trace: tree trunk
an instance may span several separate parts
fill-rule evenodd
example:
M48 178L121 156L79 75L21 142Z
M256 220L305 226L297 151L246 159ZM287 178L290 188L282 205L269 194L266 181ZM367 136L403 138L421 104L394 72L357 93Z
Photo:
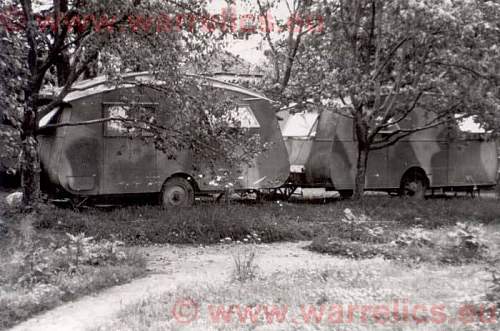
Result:
M33 96L28 96L26 102L22 127L22 132L21 136L22 142L22 146L20 160L21 176L21 180L23 192L23 204L27 207L33 206L40 198L40 161L38 153L38 143L35 136L36 126L36 107L34 107Z
M362 200L364 194L366 174L368 162L368 158L370 147L368 135L369 131L369 127L363 117L363 112L362 107L356 111L354 118L354 126L357 139L358 151L357 165L356 169L355 184L353 198L355 200Z
M27 42L29 49L27 56L29 75L28 83L25 88L24 99L25 103L21 130L21 141L22 143L20 157L21 181L23 192L23 203L25 207L32 207L37 203L40 198L40 162L38 152L38 143L36 139L37 121L38 94L43 83L43 79L45 72L39 72L38 42L36 22L33 12L32 1L26 0L21 1L26 25L25 33Z
M361 148L358 143L358 155L356 172L355 181L355 185L353 199L356 200L362 200L364 192L365 186L365 181L368 161L369 149L367 148Z
M65 52L61 52L57 59L56 69L57 77L57 82L58 86L64 86L69 75L71 69L70 68L70 60L68 54Z
M38 144L34 136L28 136L22 141L21 174L23 192L23 204L28 207L34 205L40 198L40 161L38 155Z

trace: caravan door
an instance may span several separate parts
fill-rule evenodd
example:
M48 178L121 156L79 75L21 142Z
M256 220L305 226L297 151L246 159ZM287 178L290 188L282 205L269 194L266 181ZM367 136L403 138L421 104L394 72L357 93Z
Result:
M137 128L133 129L127 128L123 121L116 120L105 122L103 126L103 146L104 158L102 182L102 194L109 194L136 193L158 192L161 187L161 182L159 184L156 157L156 150L153 143L149 142L144 137L145 133L141 132L136 132ZM103 117L108 119L110 117L127 119L132 108L127 104L116 102L110 102L108 103L103 103ZM144 104L140 106L151 108L154 111L155 104Z

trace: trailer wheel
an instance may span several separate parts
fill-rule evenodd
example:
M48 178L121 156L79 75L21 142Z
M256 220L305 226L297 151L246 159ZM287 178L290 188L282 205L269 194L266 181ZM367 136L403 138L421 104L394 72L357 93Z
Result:
M413 171L406 174L403 178L401 184L401 195L405 197L409 197L415 199L424 199L427 187L427 183L425 175L421 174L421 172Z
M187 207L192 206L194 202L194 189L191 183L187 179L180 177L174 177L167 180L163 186L161 193L161 203L164 208Z

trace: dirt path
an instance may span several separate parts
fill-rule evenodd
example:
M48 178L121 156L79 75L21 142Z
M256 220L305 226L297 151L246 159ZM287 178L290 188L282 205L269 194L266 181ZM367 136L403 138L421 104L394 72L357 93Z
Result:
M86 296L74 302L67 303L18 325L10 330L21 331L33 330L40 331L53 331L66 330L77 331L99 326L106 322L124 306L137 302L146 297L174 290L179 286L190 284L201 283L217 284L229 280L232 269L235 246L229 246L193 247L189 246L183 247L167 245L163 246L143 248L144 253L149 257L148 269L151 273L145 277L120 286L110 288L92 296ZM304 268L317 268L335 264L341 261L336 258L311 252L303 249L309 243L285 243L266 245L257 245L253 247L257 253L256 262L261 273L267 274L279 271L294 270Z

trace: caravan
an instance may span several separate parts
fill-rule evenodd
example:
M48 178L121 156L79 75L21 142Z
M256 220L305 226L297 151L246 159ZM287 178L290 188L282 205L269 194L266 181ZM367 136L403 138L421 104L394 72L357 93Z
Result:
M137 137L131 137L118 121L100 121L100 119L115 116L126 116L127 107L123 103L123 95L134 95L142 106L166 111L166 105L156 90L149 87L125 86L118 87L107 85L105 77L95 79L77 83L73 91L65 97L63 105L51 111L40 119L40 153L43 171L47 182L60 193L83 197L135 194L148 194L159 195L161 203L166 206L185 206L193 204L195 194L223 191L223 187L215 185L209 175L208 169L193 170L193 156L191 150L179 150L173 159L150 143ZM192 77L202 81L202 86L219 89L235 99L237 112L246 114L246 121L242 121L242 125L249 125L260 137L261 142L269 146L251 162L240 166L241 175L234 184L234 191L246 191L277 187L283 185L289 175L289 166L287 153L275 114L268 99L262 95L241 87L205 77ZM92 124L72 126L50 126L50 124L83 122ZM129 79L144 79L148 74L136 74L125 77Z
M496 185L497 167L497 153L495 141L487 139L482 134L463 132L458 125L443 124L438 126L414 133L391 146L370 152L366 177L366 190L383 191L419 197L423 197L428 190L441 192L462 190L471 191L482 188L491 188ZM293 191L296 187L311 188L315 187L338 191L342 197L350 197L353 192L356 172L357 144L352 119L330 111L279 114L283 119L281 126L289 155L291 175L287 185ZM416 127L424 126L428 121L426 111L414 111L407 119L398 125ZM398 127L394 126L382 131L378 135L390 135Z

